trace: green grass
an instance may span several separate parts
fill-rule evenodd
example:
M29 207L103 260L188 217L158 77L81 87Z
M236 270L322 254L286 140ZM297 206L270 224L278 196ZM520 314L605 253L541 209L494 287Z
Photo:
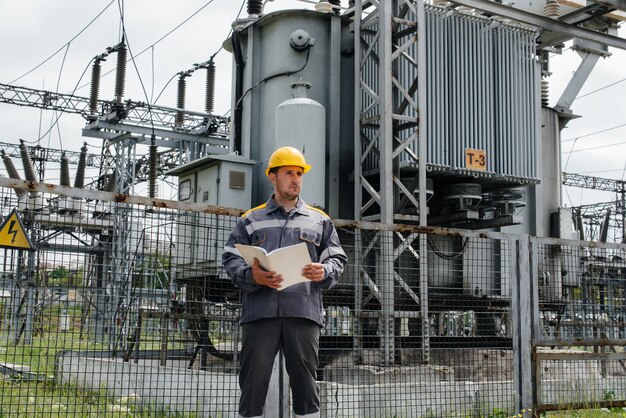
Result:
M69 330L64 332L59 331L60 307L47 308L37 317L35 331L30 345L22 343L14 344L11 336L5 329L0 329L0 362L29 366L32 373L38 374L42 381L22 381L9 378L0 374L0 418L9 417L119 417L181 417L194 418L200 415L192 412L183 414L166 414L157 408L135 405L135 400L112 397L104 391L91 391L82 389L70 384L61 384L54 380L55 362L56 354L61 350L103 350L107 347L86 337L80 340L80 308L71 308L67 310L70 320ZM541 415L547 418L558 418L575 417L579 418L620 417L626 418L626 410L618 407L610 410L597 409L551 412ZM150 338L141 342L141 349L157 349L161 346L157 338ZM500 410L494 409L488 418L502 418L514 416ZM608 393L606 400L614 399L614 394ZM178 348L183 346L170 344L169 348ZM523 417L531 417L527 412ZM0 311L4 312L4 308L0 306Z
M134 405L134 399L114 398L103 392L84 391L71 385L60 386L52 382L16 382L7 380L0 382L0 398L2 402L0 409L0 417L34 417L38 416L55 417L100 417L104 416L113 418L124 417L149 417L154 418L177 417L194 418L199 416L195 413L181 414L169 414L149 408L140 408Z
M103 391L88 391L69 384L60 384L54 380L56 353L62 350L103 350L107 347L87 338L80 340L80 308L70 308L67 312L70 318L70 330L63 332L59 331L60 307L47 308L35 318L35 327L31 344L26 344L22 341L15 345L13 334L4 329L0 330L0 362L29 367L31 373L38 375L40 381L25 381L0 374L0 418L9 417L103 417L185 417L192 418L198 415L192 413L181 415L166 414L155 409L135 406L133 399L115 398ZM160 348L160 341L141 343L141 350ZM180 348L179 344L170 344L168 348Z
M576 410L566 411L550 412L541 416L552 418L597 418L609 418L626 417L626 411L621 408L612 408L611 410L597 409Z

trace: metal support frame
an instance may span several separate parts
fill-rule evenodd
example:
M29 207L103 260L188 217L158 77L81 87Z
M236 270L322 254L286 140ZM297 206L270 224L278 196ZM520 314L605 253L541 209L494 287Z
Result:
M626 0L597 0L593 3L597 3L610 6L616 9L623 10L621 11L626 11Z
M569 186L590 189L608 191L619 193L626 193L626 181L617 179L612 179L590 176L581 175L581 174L562 172L562 184L565 186Z
M555 110L561 114L572 115L571 107L576 97L586 82L593 69L597 63L600 57L605 57L611 55L601 45L595 44L587 41L583 41L576 45L575 49L581 57L582 61L569 82L555 106Z
M124 337L129 335L132 328L130 324L132 320L131 313L133 302L131 295L131 285L132 277L131 273L132 261L131 256L136 253L130 248L131 240L131 234L129 228L132 222L132 208L116 204L113 216L114 224L111 257L111 269L107 281L111 284L113 309L109 330L116 330L109 335L109 342L113 350L124 349L128 340ZM116 192L126 194L134 194L135 167L133 163L136 159L135 150L135 141L127 139L114 143L115 155L116 183Z
M388 224L406 218L396 213L399 207L412 206L419 214L419 225L426 226L426 165L419 162L426 160L426 119L418 111L426 108L426 78L425 14L423 1L393 0L384 2L358 1L355 5L355 111L356 117L355 128L355 220L373 220ZM364 271L359 271L364 287L369 286L371 295L377 298L381 306L379 329L381 337L381 358L384 365L394 364L395 346L394 314L395 306L394 286L397 281L416 304L415 309L421 312L423 360L428 363L428 283L426 259L426 238L417 234L395 236L387 231L378 231L365 253L371 250L372 242L378 242L376 277L372 278ZM417 257L420 267L420 292L419 297L394 269L395 260L405 251L409 257ZM400 178L400 158L411 160L412 165L418 167L417 179L410 182L419 187L417 200ZM415 76L411 79L401 76L405 67L413 67ZM357 291L357 306L370 296ZM376 173L366 171L373 161L378 168ZM414 250L413 241L418 243L419 252ZM410 150L418 148L418 156Z
M21 249L17 251L16 276L13 282L11 295L12 300L19 301L11 306L9 313L10 317L9 322L11 331L10 334L14 344L23 343L27 345L31 344L34 331L35 313L38 296L36 292L36 283L37 255L35 251L25 251ZM38 242L40 231L34 228L29 230L31 242ZM34 216L33 212L28 212L24 215L29 216L28 225L33 225L32 220Z
M75 114L82 116L88 122L82 132L83 136L103 139L106 147L106 141L113 141L125 137L134 137L137 144L144 143L149 146L152 134L156 137L156 145L174 150L178 156L172 156L173 151L168 151L160 154L157 169L161 175L172 166L168 162L183 164L210 154L227 154L229 147L228 121L226 117L206 113L136 102L129 100L123 103L99 100L97 104L100 114L92 114L89 98L4 84L0 83L0 103L5 103ZM147 180L148 176L144 157L140 157L134 165L140 168L130 180L131 185ZM111 154L106 151L99 157L88 157L91 164L112 169L114 162L108 160ZM46 163L60 158L61 150L42 149L50 154L45 159ZM15 152L10 150L15 146L7 144L3 147L11 154ZM75 155L70 151L64 151L71 160ZM175 122L183 115L182 123ZM43 171L43 162L39 171Z
M129 100L121 104L123 109L123 115L117 115L116 110L121 106L119 102L99 100L97 106L101 111L101 115L93 115L90 110L90 99L78 96L5 84L0 83L0 103L7 103L22 106L26 106L49 110L78 114L91 121L102 118L127 121L139 126L159 127L174 131L193 133L205 127L209 129L212 125L227 140L228 136L227 131L228 122L226 117L206 113L149 104L142 102L134 102ZM176 117L181 112L185 113L184 123L180 128L176 124Z
M607 213L611 213L611 220L608 226L616 232L612 235L618 237L621 232L621 241L626 243L626 211L622 210L626 207L626 180L611 179L568 173L562 173L562 182L563 186L567 186L606 191L615 193L615 201L580 206L571 208L574 213L580 213L581 219L591 228L597 228L601 223L600 218L603 218ZM593 234L584 234L588 237L593 237Z
M534 313L531 297L533 293L532 286L530 259L529 255L530 247L529 237L525 235L515 242L515 251L511 254L515 259L516 271L515 278L512 282L511 314L517 319L512 322L517 325L512 329L514 361L514 386L519 398L516 408L517 414L523 409L528 408L534 405L533 392L532 361L531 344L534 331L532 325L535 321L530 314Z
M486 0L455 0L453 3L475 9L492 14L508 18L537 27L542 28L543 30L565 35L569 38L577 38L621 49L626 49L626 39L563 22L535 14L498 3ZM543 46L539 45L540 49Z

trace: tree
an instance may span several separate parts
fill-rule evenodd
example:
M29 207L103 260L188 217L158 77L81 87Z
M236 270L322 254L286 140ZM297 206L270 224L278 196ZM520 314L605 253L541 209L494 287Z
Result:
M60 265L51 271L49 275L48 285L53 286L67 285L69 277L69 269L64 266Z

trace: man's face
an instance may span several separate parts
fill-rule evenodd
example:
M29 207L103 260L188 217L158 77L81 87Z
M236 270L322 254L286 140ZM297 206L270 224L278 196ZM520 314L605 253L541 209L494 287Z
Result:
M304 173L302 167L296 166L284 166L279 168L276 173L270 173L270 180L274 186L276 196L281 198L290 200L297 199L301 191L303 176Z

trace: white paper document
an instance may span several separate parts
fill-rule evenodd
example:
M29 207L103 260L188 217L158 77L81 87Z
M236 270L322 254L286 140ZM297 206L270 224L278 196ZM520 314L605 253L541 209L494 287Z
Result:
M310 280L301 275L301 271L304 266L312 262L307 247L305 243L300 243L295 245L279 248L268 253L264 248L248 245L234 244L241 256L249 266L253 266L254 262L254 257L258 259L260 264L265 270L275 272L283 276L283 281L277 290L283 290L288 287L298 283L304 282Z

